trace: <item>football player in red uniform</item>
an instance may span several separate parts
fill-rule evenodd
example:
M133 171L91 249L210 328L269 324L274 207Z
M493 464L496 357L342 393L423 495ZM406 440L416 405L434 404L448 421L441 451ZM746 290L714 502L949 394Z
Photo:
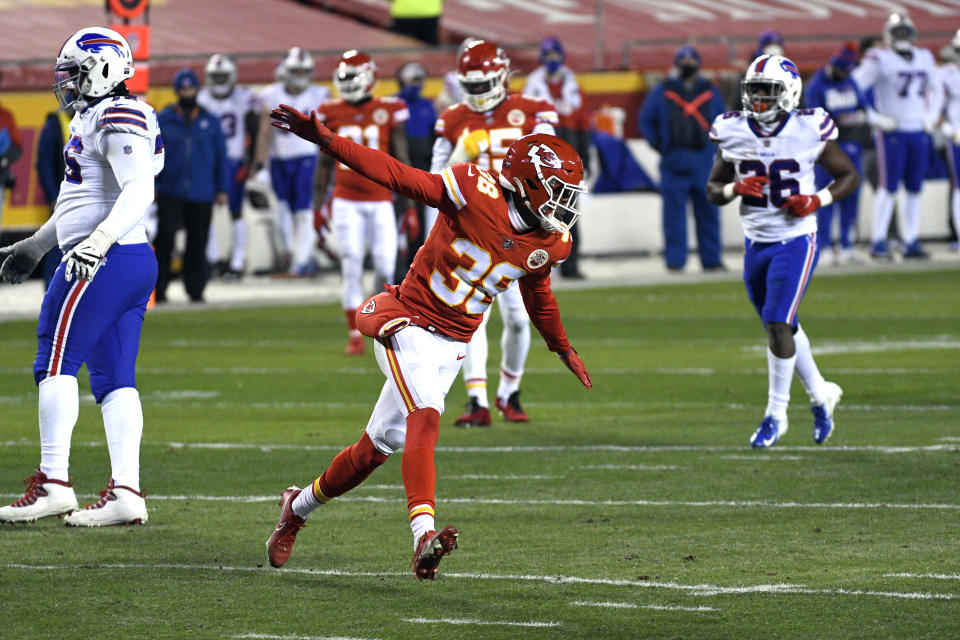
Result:
M287 561L298 532L310 512L356 486L397 450L402 449L401 469L414 543L413 573L420 579L433 579L440 560L456 546L458 530L450 525L437 531L434 518L436 477L434 452L445 395L456 376L470 340L494 298L517 283L531 318L547 344L588 389L593 385L583 363L567 339L550 285L550 267L567 257L569 228L578 218L577 199L584 192L582 160L566 142L549 134L532 134L515 140L508 149L499 174L468 163L455 164L438 175L411 168L385 154L337 136L313 112L309 117L284 104L272 112L275 124L319 145L323 152L391 191L439 209L441 216L401 284L371 298L361 308L357 317L366 335L376 336L375 353L386 380L368 424L360 440L337 455L327 469L307 488L290 487L281 494L281 519L267 543L269 561L278 568Z
M558 116L555 108L546 101L507 92L510 63L504 51L491 42L479 40L469 44L458 58L458 79L463 91L463 102L449 107L440 115L435 126L436 139L430 171L437 173L458 162L471 161L486 170L499 170L508 147L517 138L535 132L554 134ZM519 387L531 341L530 323L518 290L514 287L497 299L504 325L501 339L502 355L500 379L496 395L496 405L508 421L527 422L528 417L519 403ZM490 422L487 393L486 364L488 353L486 326L489 315L485 313L483 322L468 347L463 372L468 398L468 409L455 421L458 426L488 426ZM436 210L428 210L425 214L428 233L436 217Z
M332 176L334 183L332 202L329 209L340 252L340 262L343 284L342 303L348 326L349 336L345 352L349 355L358 355L364 352L364 340L355 324L356 311L363 299L362 279L365 244L369 244L377 284L394 282L397 248L397 233L392 192L321 152L314 180L314 203L324 203ZM323 102L317 109L318 118L337 134L360 144L387 152L405 164L410 164L404 124L410 115L404 102L396 97L374 97L373 92L377 79L376 65L369 55L351 49L341 56L333 76L333 83L339 95L338 99ZM328 225L331 221L323 220L322 225Z

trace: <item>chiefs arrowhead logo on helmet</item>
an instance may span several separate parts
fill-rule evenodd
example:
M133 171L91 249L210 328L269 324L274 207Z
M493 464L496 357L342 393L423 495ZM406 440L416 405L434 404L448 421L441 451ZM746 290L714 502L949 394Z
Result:
M540 145L535 145L529 149L528 154L534 164L555 169L561 168L561 164L559 159L556 154L547 147Z

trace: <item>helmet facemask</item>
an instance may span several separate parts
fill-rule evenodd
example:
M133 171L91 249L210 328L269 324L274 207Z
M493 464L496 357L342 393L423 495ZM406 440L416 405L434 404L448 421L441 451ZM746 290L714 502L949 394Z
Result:
M369 96L373 81L370 73L354 67L342 67L335 72L334 80L334 84L338 92L339 96L348 102L355 103L360 101Z
M787 93L785 85L782 81L769 79L752 79L743 81L742 90L742 102L748 115L760 122L767 123L773 122L779 118L781 114L790 110L783 104Z
M56 65L54 70L55 76L55 82L53 86L53 90L62 111L71 107L76 108L83 108L85 104L81 97L79 88L82 83L80 66L74 60L70 62Z
M212 95L218 98L224 98L230 95L234 87L230 73L226 71L215 71L208 74L207 79L208 87Z
M486 74L469 72L465 75L458 73L458 79L464 94L464 100L470 109L476 112L486 112L496 107L506 96L506 83L507 69L501 69L495 72Z

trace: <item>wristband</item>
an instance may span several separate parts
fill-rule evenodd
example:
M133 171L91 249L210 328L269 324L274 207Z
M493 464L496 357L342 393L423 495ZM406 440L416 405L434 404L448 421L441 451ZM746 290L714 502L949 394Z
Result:
M820 206L823 207L827 206L833 203L833 197L827 186L819 191L816 195L820 201Z
M735 183L731 182L724 185L722 191L723 196L729 201L735 199Z

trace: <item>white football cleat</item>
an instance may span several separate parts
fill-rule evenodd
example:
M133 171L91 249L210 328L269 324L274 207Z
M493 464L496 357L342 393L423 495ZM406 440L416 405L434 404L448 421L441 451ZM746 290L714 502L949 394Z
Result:
M119 525L143 524L147 522L148 517L143 494L127 486L117 485L112 478L106 489L100 492L100 499L93 505L86 505L85 509L76 511L63 519L67 526L82 526L93 527Z
M843 394L842 388L834 382L825 382L824 404L820 405L813 405L811 408L815 419L814 423L813 436L815 443L821 444L827 440L833 432L835 427L833 417L836 406L839 402Z
M72 485L68 482L58 480L48 479L44 473L37 469L34 474L23 481L28 488L23 496L11 504L0 508L0 522L13 523L34 521L41 518L66 514L78 509L77 501Z

